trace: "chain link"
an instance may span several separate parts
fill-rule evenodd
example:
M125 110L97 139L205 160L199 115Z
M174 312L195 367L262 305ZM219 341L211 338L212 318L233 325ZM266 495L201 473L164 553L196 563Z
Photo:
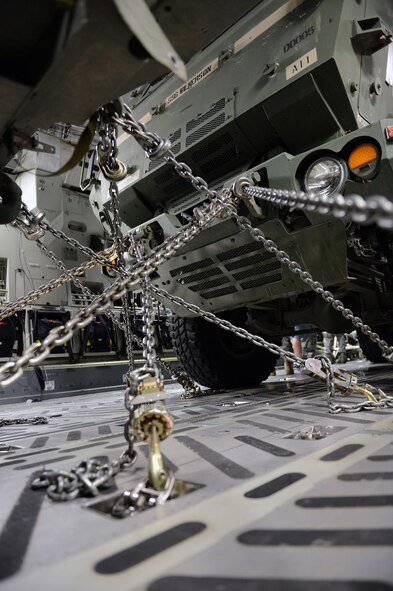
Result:
M241 192L246 196L266 201L281 206L293 207L332 216L339 219L347 218L358 224L375 224L384 229L393 229L393 203L384 196L373 196L366 199L359 195L344 196L340 194L330 195L323 195L311 192L307 193L300 191L275 189L255 186L249 180L244 178L244 183L241 187Z
M46 417L32 417L30 418L23 418L7 419L1 418L0 421L0 427L8 426L18 424L28 424L37 425L48 424L48 418Z
M147 276L141 281L142 295L142 309L143 331L144 337L142 342L143 344L143 356L145 360L145 367L153 370L157 370L156 363L155 338L153 320L154 322L154 313L151 292L150 278ZM134 233L130 233L130 239L133 250L137 260L141 263L145 258L142 245L140 240L138 240Z
M83 461L76 467L69 471L59 470L44 470L32 483L32 489L36 490L46 488L48 496L55 501L66 501L74 499L78 496L97 496L100 492L109 488L113 483L114 476L121 470L127 468L134 463L136 459L136 454L131 461L124 451L120 458L110 462L104 463L99 460L93 459Z
M125 268L124 251L124 241L121 229L121 219L118 201L118 188L117 183L111 181L109 187L109 193L111 200L111 205L113 217L113 221L115 232L115 239L118 257L117 266L119 270L126 274ZM128 292L121 297L124 315L124 331L126 343L127 356L129 364L129 367L126 375L130 375L133 369L134 363L134 356L132 336L131 317L131 312L129 304Z

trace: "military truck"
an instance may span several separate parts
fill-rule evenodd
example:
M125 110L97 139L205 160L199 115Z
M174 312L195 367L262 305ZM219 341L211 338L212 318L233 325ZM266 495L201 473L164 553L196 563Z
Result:
M124 97L138 120L162 137L171 139L173 153L216 190L229 186L240 176L245 176L257 185L274 188L316 191L324 195L340 194L381 195L393 199L393 47L392 42L393 6L388 0L264 0L188 62L189 81L181 85L171 74ZM159 268L152 281L169 292L278 343L283 335L293 335L298 324L310 323L314 329L336 333L352 330L351 324L308 287L284 265L228 217L215 222ZM346 219L338 219L298 209L259 203L248 209L244 203L238 209L270 238L391 343L393 339L391 316L393 309L393 235L375 225L360 226ZM125 225L138 231L149 250L180 230L207 196L197 192L164 161L150 161L134 140L119 136L120 157L133 173L119 183L121 212ZM173 311L172 338L179 359L192 377L209 387L232 387L255 384L268 377L277 359L267 350L255 346L166 301ZM109 207L105 180L90 195L93 211L106 223ZM375 362L383 359L379 348L360 332L360 343L366 356Z

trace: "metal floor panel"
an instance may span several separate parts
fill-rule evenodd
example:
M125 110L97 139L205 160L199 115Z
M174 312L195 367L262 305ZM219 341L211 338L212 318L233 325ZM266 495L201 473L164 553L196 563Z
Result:
M128 519L117 520L90 508L97 499L79 499L66 503L53 503L40 491L30 491L31 477L44 467L69 469L90 456L114 459L124 449L123 424L126 416L120 391L58 399L31 404L2 405L2 418L48 415L48 425L15 425L0 428L0 450L7 444L17 449L0 454L0 588L11 591L67 591L71 589L175 591L341 591L381 591L393 589L393 409L348 414L330 415L325 404L323 386L298 373L291 380L279 375L255 389L210 395L190 400L181 400L177 384L168 383L169 405L175 418L175 434L161 446L168 463L179 478L203 485L199 490ZM390 365L374 366L357 362L351 367L391 395L393 374ZM117 488L129 488L145 477L145 446L139 445L141 451L135 467L116 476ZM329 435L321 440L301 440L288 438L306 425L330 425Z

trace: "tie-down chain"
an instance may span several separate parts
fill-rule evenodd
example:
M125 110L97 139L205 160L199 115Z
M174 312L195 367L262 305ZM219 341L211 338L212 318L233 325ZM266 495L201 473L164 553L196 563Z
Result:
M147 279L152 271L162 262L172 256L174 252L208 225L216 217L224 213L233 217L242 228L248 230L253 238L261 242L308 285L357 326L379 345L385 353L390 351L388 345L378 337L375 333L329 292L328 292L295 262L290 260L286 252L280 251L275 243L265 237L261 230L253 227L248 219L238 215L236 206L238 195L224 191L220 193L210 190L207 184L202 178L194 176L188 166L177 161L170 149L170 143L145 130L144 126L135 121L130 110L126 106L124 119L112 114L112 119L135 137L151 159L162 158L174 165L176 172L191 183L194 188L210 197L210 202L194 210L194 219L178 234L168 239L137 264L106 293L64 325L55 330L37 347L29 347L21 358L15 362L9 362L0 371L0 375L8 375L3 384L9 383L18 377L26 367L44 359L50 353L51 349L69 338L73 331L86 325L98 310L103 311L114 301ZM140 399L141 409L136 422L133 410L132 422L140 436L145 436L150 441L149 475L154 465L156 486L164 488L169 479L163 467L158 445L161 425L162 433L166 432L163 426L162 415L150 407L145 415L143 405L147 400ZM335 388L345 392L356 390L352 380L342 376L332 369L328 361L321 359L319 363L316 359L313 366L306 367L314 376L324 380L328 385L330 396L334 396ZM105 175L109 178L114 169L119 179L124 172L118 163L116 143L113 139L111 123L105 121L101 144L100 164ZM130 381L128 386L131 397L130 409L134 409L136 402L142 395L146 376L136 376L130 373L135 382ZM380 406L386 401L379 402L367 389L367 397L371 400L368 407L373 404ZM156 374L155 377L157 390L156 395L161 396ZM111 135L110 143L103 141L107 135ZM280 350L280 354L291 357L288 353ZM269 351L275 345L268 344ZM111 184L116 181L112 177Z
M144 366L136 371L133 367L132 348L130 356L131 330L127 294L122 297L125 316L125 324L130 366L126 376L125 406L130 414L123 430L128 447L119 459L106 464L93 460L83 462L75 469L69 472L63 471L46 471L32 483L34 489L46 487L50 498L60 501L72 499L79 495L89 495L96 496L99 492L111 485L113 477L120 469L133 464L136 459L134 445L135 439L149 442L148 479L141 483L132 491L125 491L114 505L112 512L113 516L122 517L163 502L172 494L176 482L171 472L165 469L160 449L160 442L173 432L173 420L165 405L165 395L163 391L163 378L158 366L154 340L153 323L153 308L148 275L140 281L143 293L142 304L144 337L142 341L143 355L145 362ZM124 241L121 232L121 222L118 205L118 194L115 182L110 182L110 193L115 224L115 238L117 250L117 266L125 274ZM142 247L132 236L132 243L136 256L140 261L143 257ZM106 163L106 172L120 169L120 165L113 159ZM114 134L114 128L105 126L105 132ZM113 136L108 144L116 146ZM53 258L54 254L47 250L46 254ZM115 149L114 156L118 155Z
M299 275L303 281L323 297L346 317L351 314L350 319L385 351L389 347L376 334L347 308L329 292L324 290L322 285L312 279L311 275L301 269L299 264L290 260L285 251L280 251L273 241L266 239L260 230L252 227L248 219L237 215L236 209L233 204L235 200L225 195L209 189L206 182L199 177L195 177L187 165L177 162L173 154L168 148L168 141L160 138L155 134L146 131L143 125L135 121L130 110L125 106L125 114L123 119L113 115L113 120L120 124L123 128L134 136L142 144L150 158L163 157L175 166L176 172L191 182L194 187L211 198L211 204L207 204L194 210L195 217L194 221L200 227L194 228L192 222L183 228L182 237L185 242L201 230L201 225L206 226L212 218L212 211L219 204L223 206L216 212L221 214L224 208L243 228L249 230L253 238L262 242L267 249L273 252L284 264L288 264L291 270ZM11 374L9 379L13 381L17 375L21 375L24 368L31 363L31 359L22 358L19 362L9 362L0 374ZM170 249L171 245L179 244L180 233L168 239L159 247L152 251L151 256L162 250L166 250L165 260L171 254ZM41 360L50 352L51 347L55 346L54 340L59 343L60 339L56 333L42 344L38 353L42 353ZM114 299L125 284L129 290L134 287L133 283L130 279L105 294L105 310L109 298ZM74 326L79 323L79 327L87 321L83 318L78 318L78 314L64 327L59 327L60 334L66 332L67 337ZM27 350L27 357L33 356L35 352ZM86 315L89 308L84 313L80 313L81 316ZM160 257L156 256L156 261L160 262Z

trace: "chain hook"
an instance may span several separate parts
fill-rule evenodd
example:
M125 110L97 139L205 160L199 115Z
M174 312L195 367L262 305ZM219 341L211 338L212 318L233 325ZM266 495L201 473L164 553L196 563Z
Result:
M27 240L34 241L38 240L45 235L45 229L40 227L40 223L45 215L42 211L34 215L27 208L23 208L18 216L12 224L14 226L21 230Z

